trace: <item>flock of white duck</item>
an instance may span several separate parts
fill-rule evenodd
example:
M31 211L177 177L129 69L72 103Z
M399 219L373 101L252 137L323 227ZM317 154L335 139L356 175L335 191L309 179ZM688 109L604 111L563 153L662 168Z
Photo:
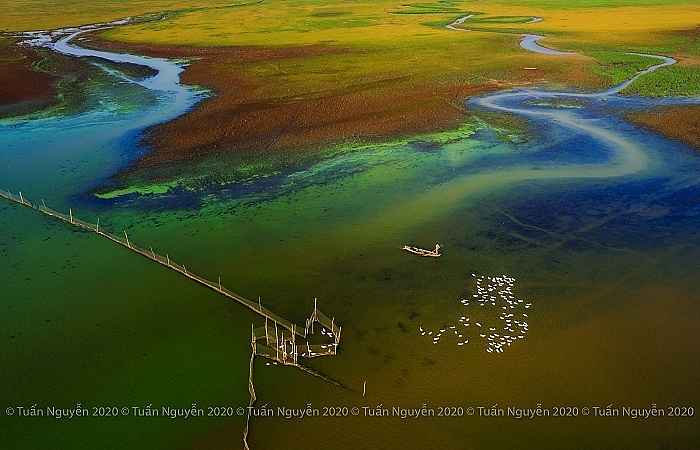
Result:
M479 276L472 274L476 279L476 291L471 298L462 299L461 302L466 308L475 306L497 308L500 314L496 323L487 323L488 317L480 311L477 314L480 321L473 320L466 315L461 316L455 325L446 325L435 331L427 330L419 325L419 331L422 336L430 336L433 340L433 344L437 344L448 336L453 336L457 346L464 346L478 339L484 339L487 343L486 351L490 353L501 353L519 339L523 339L529 328L527 311L532 305L521 298L517 298L513 292L515 278L506 275L498 276Z

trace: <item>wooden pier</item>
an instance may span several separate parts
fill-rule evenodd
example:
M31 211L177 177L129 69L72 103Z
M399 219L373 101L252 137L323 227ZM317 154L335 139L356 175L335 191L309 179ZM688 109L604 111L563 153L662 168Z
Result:
M303 328L279 316L263 306L260 301L255 302L237 294L222 286L220 279L216 283L188 271L185 266L173 262L167 253L165 256L155 253L151 247L147 250L132 243L124 230L124 237L112 234L99 227L99 218L94 225L76 218L70 208L67 215L48 208L43 201L41 205L35 205L25 199L21 192L17 196L8 191L0 190L0 196L80 228L94 232L172 270L209 288L248 308L265 319L265 326L256 328L252 325L251 345L252 349L249 371L248 387L250 394L249 406L252 407L256 400L256 396L253 381L253 365L255 356L262 356L285 365L291 365L339 386L339 383L299 363L298 358L311 358L321 356L336 355L340 341L341 329L335 322L334 318L329 318L318 310L315 299L313 313L307 320ZM321 333L327 337L327 344L309 344L308 339L309 335L314 333L314 326L317 323L321 325ZM250 423L250 409L249 407L243 436L244 448L249 449L247 441ZM305 339L300 343L297 338Z
M154 252L152 248L146 249L138 246L131 242L126 232L123 237L112 234L100 228L99 219L93 224L81 220L75 217L70 208L68 214L61 213L48 208L43 201L41 205L32 204L20 193L16 195L0 189L0 196L33 209L77 227L94 232L135 252L207 287L250 309L264 318L267 324L271 321L275 329L282 328L289 332L285 335L280 333L279 337L286 336L284 340L290 340L288 336L292 335L291 341L295 342L294 336L306 339L309 332L313 333L313 325L316 321L332 332L331 339L335 348L339 343L341 328L336 325L334 319L330 319L318 310L315 303L311 317L307 319L305 327L299 327L294 323L281 317L262 305L260 301L255 302L233 292L222 285L220 279L216 282L208 280L186 269L186 267L171 260L168 254L162 255ZM320 356L323 352L318 351L320 347L308 346L307 351L303 351L298 355L304 357ZM265 335L270 337L270 332Z

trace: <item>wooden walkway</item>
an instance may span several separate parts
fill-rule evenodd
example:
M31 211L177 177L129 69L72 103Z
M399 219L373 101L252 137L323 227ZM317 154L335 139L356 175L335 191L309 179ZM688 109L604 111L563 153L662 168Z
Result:
M42 205L34 205L24 198L20 191L18 196L0 189L0 196L33 209L77 227L92 231L137 253L149 259L167 267L231 299L248 308L266 319L272 321L279 326L300 337L306 338L310 328L312 329L314 321L319 322L333 332L336 346L339 342L340 329L334 322L318 311L315 304L311 318L307 320L305 327L300 327L276 314L261 305L261 301L255 302L233 292L221 285L220 280L216 283L188 271L185 266L172 261L167 254L165 256L155 253L152 248L146 249L140 247L129 241L128 235L124 232L124 238L110 233L100 228L98 219L96 224L87 223L74 217L70 209L68 215L52 210L46 206L42 199Z

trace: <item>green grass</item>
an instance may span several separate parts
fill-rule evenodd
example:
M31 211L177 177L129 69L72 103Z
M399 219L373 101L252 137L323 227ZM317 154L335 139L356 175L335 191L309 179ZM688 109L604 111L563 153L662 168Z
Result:
M623 53L596 52L590 55L596 58L595 62L591 63L590 71L595 74L610 79L612 85L616 85L625 81L633 76L639 71L643 70L654 64L657 64L659 60L655 58L645 57Z
M700 67L696 66L691 67L685 66L672 66L662 68L654 72L645 75L623 91L624 94L655 97L672 96L679 96L683 97L700 95Z
M648 6L677 5L693 3L686 0L519 0L517 6L535 8L558 9L566 10L579 9L604 8L630 6ZM505 4L507 2L497 2Z

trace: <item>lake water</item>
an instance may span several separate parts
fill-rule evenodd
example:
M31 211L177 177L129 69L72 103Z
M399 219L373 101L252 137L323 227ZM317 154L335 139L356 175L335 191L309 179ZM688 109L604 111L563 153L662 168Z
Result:
M251 418L250 448L508 448L512 447L649 448L695 448L700 441L696 417L669 417L670 407L697 407L700 345L697 262L700 258L700 160L692 149L629 125L619 117L623 110L651 105L638 99L580 99L574 108L548 106L545 93L524 101L550 115L507 139L484 127L467 139L443 145L420 143L369 148L274 177L194 191L99 201L87 193L139 154L136 145L142 125L170 100L167 92L145 94L140 84L118 84L118 76L91 92L105 104L75 116L1 122L0 186L81 218L116 233L127 231L131 240L185 264L188 269L262 303L282 316L302 325L317 297L320 309L343 327L339 355L308 361L308 366L342 383L343 389L296 369L255 360L256 408L272 408L274 416ZM94 234L80 231L15 203L0 204L0 283L0 353L2 448L79 448L99 442L101 448L241 448L245 417L162 417L163 408L247 407L250 327L262 320L239 305ZM118 407L118 417L47 418L47 408L73 409L78 404L94 413L93 407ZM306 409L308 405L324 414L324 407L339 407L340 417L280 417L280 408ZM400 250L404 244L432 248L439 241L443 257L422 258ZM665 417L631 418L629 413L654 407L664 410ZM550 417L516 418L516 411L536 410L539 405ZM20 415L34 405L45 412L43 418ZM424 406L436 415L401 418ZM437 417L441 407L454 407L455 417ZM160 417L144 417L147 406L158 410ZM504 100L509 107L523 107L520 99ZM614 417L601 416L609 405Z

